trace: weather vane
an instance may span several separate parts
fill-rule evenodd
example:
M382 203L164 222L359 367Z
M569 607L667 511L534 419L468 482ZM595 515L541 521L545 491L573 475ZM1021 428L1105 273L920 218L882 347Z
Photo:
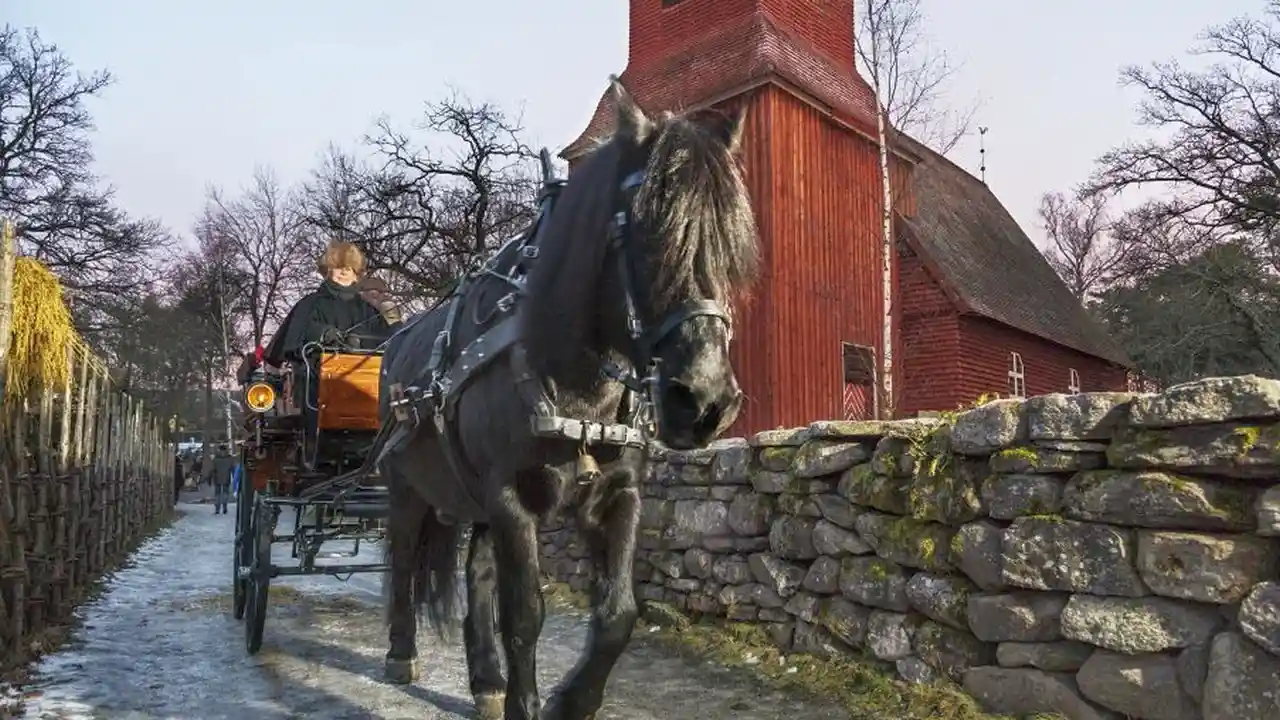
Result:
M979 126L980 144L980 179L985 185L985 174L986 170L985 155L985 136L989 129L989 126Z

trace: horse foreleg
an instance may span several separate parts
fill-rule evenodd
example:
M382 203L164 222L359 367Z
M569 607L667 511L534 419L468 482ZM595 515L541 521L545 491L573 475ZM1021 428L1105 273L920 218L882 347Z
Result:
M417 681L416 622L413 593L415 575L418 571L418 541L424 516L423 504L407 498L398 498L392 489L387 538L390 550L389 594L387 611L389 648L385 658L384 675L388 682L399 684L409 684Z
M539 550L536 519L525 510L513 489L507 486L503 491L499 510L494 516L490 529L493 535L496 565L502 581L498 583L499 621L508 667L507 693L505 699L505 720L534 720L538 718L541 705L537 687L536 648L544 619L544 607L539 578Z
M594 562L592 609L588 639L578 662L548 701L543 718L547 720L589 720L602 706L605 686L617 661L629 643L638 614L633 588L633 572L636 537L640 517L641 501L635 487L625 487L614 494L599 527L586 529L585 538Z
M475 525L472 530L466 571L467 593L467 612L464 624L465 645L471 690L477 709L477 716L482 720L502 720L506 682L503 676L498 652L494 622L494 604L497 581L497 567L492 536L487 525Z

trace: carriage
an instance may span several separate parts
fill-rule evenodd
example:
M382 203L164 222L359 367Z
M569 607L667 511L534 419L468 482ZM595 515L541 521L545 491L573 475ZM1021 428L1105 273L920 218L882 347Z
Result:
M308 349L319 361L273 370L256 361L244 381L243 398L248 411L243 424L247 435L241 450L242 476L236 501L235 536L233 562L233 615L245 621L246 650L253 655L261 646L272 578L302 575L329 575L344 580L356 573L385 572L387 564L360 560L360 547L383 539L388 511L388 493L370 459L380 431L378 386L383 351L354 349L350 343L331 338ZM289 544L291 563L276 565L271 549L279 544ZM282 529L281 515L292 515L291 527ZM337 543L345 550L328 551Z

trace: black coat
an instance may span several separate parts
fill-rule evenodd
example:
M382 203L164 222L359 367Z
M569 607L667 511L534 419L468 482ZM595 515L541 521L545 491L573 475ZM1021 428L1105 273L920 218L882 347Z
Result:
M391 334L391 328L378 309L362 298L356 286L343 287L326 280L318 289L301 299L289 313L264 353L264 360L278 367L286 361L301 360L302 349L307 343L321 341L328 331L349 332L348 341L354 343L358 340L358 347L369 349L383 342Z

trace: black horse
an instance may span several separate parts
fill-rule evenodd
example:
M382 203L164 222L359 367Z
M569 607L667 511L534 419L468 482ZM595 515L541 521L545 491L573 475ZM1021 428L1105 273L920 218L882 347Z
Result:
M468 525L471 529L466 572L466 612L463 624L471 690L482 718L590 718L600 708L607 679L630 638L637 615L632 572L640 504L638 485L652 438L673 449L702 448L721 435L737 416L743 396L730 363L731 306L749 287L758 267L758 240L749 199L736 158L745 115L710 112L649 119L615 78L616 133L592 152L569 183L549 183L536 227L504 248L461 284L447 304L415 319L389 344L384 360L384 415L395 415L396 432L380 464L391 493L387 676L393 683L416 680L416 609L423 609L443 638L456 621L458 561ZM535 652L545 613L540 589L538 524L563 506L572 506L596 571L588 643L578 663L542 709L536 679ZM503 679L495 631L494 599L510 677Z

